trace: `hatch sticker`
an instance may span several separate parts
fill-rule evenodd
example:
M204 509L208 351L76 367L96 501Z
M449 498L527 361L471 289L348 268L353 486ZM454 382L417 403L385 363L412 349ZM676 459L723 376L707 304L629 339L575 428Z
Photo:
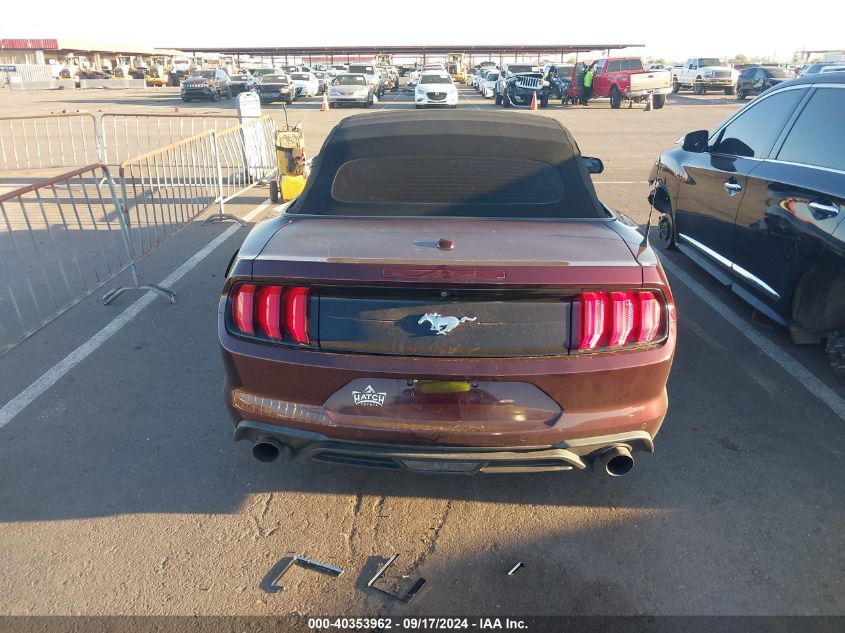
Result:
M352 394L355 406L383 407L386 397L386 392L376 392L372 386L368 385L366 389L362 391L353 391Z

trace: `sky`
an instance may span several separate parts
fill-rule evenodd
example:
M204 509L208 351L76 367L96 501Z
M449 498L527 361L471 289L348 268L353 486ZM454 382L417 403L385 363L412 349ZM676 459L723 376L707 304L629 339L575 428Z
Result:
M128 43L158 47L233 46L268 46L442 44L541 44L634 43L646 45L638 54L675 61L701 56L764 56L788 61L797 49L845 49L845 2L817 0L806 11L796 1L720 0L651 3L634 0L607 0L585 3L539 0L530 3L429 0L311 0L307 2L251 0L245 3L210 1L199 3L184 2L129 4L88 0L82 3L69 3L65 0L39 0L35 2L6 2L0 16L0 38L58 38Z

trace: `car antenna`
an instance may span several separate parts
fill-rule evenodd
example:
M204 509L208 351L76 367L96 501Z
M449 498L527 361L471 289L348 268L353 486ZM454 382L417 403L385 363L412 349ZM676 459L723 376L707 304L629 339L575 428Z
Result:
M635 258L639 262L640 257L649 247L649 242L650 226L653 210L654 212L654 198L652 194L648 197L650 205L645 232L645 234L639 246ZM661 166L660 159L658 159L657 168L658 174Z

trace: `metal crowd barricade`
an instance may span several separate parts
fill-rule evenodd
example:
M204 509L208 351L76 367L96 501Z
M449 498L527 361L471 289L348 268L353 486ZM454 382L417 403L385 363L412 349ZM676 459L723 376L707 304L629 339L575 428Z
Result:
M119 195L108 166L98 162L0 195L0 356L127 269L131 272L131 283L108 291L102 298L107 304L127 290L151 290L173 302L176 296L168 289L140 282L135 263L158 245L212 207L218 205L210 220L232 220L244 224L239 218L225 213L225 202L278 175L274 138L276 124L266 115L217 133L213 129L123 161L119 170ZM71 151L62 145L56 152L30 156L33 167L42 159L58 163L82 155L79 147Z
M150 252L153 248L184 227L220 199L219 163L216 158L214 131L208 131L124 161L120 166L119 173L124 221L127 229L130 252L136 261ZM168 289L150 285L141 285L137 276L133 276L132 284L113 289L102 298L106 304L128 290L152 290L174 302L176 296Z
M64 167L74 168L101 162L99 135L97 131L97 121L92 113L64 113L33 116L0 117L0 166L4 170L19 170Z
M278 166L275 157L275 124L270 116L262 116L218 133L210 130L122 162L119 171L123 210L130 251L135 260L144 256L156 246L213 206L218 204L217 211L203 222L229 220L245 225L241 218L225 213L225 202L278 175ZM174 302L175 296L169 289L140 284L137 275L133 275L132 285L115 288L102 298L107 304L125 291L138 289L151 289Z
M265 115L215 134L215 148L219 167L220 197L219 213L210 216L205 222L217 221L226 219L243 223L237 217L224 213L224 203L242 194L258 184L265 184L278 176L278 162L275 149L275 123L270 115Z
M0 355L4 354L128 268L137 276L115 189L108 168L98 162L50 179L0 195Z
M143 256L158 244L209 208L219 197L219 184L215 154L213 132L209 131L125 161L121 164L119 171L124 211L127 215L133 249L137 256Z
M240 122L236 115L164 113L160 114L126 113L104 113L100 120L100 131L103 149L103 163L116 166L129 158L155 150L207 131L221 131Z

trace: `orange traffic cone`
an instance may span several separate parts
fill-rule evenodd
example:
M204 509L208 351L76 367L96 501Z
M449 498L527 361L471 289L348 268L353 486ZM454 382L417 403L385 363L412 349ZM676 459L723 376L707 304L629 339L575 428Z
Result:
M533 91L532 99L529 108L529 110L537 110L538 108L537 99L536 97L537 93Z
M326 91L323 94L323 98L321 106L321 111L324 112L329 111L329 104Z

